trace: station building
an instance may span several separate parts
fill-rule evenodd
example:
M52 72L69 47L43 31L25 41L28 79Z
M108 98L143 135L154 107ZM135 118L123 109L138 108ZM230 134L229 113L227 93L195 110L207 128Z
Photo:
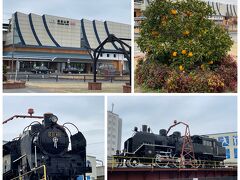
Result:
M225 4L218 2L208 1L204 1L209 5L210 5L215 12L215 14L211 17L208 18L211 19L218 23L225 25L237 24L237 5L229 4ZM134 19L135 23L134 25L135 33L138 33L139 31L139 25L142 20L144 20L145 16L144 18L142 11L144 11L146 8L153 0L134 0Z
M104 41L109 34L113 34L117 37L130 39L131 35L131 30L130 25L116 22L106 21L91 20L83 19L79 20L49 15L25 14L20 12L16 12L12 16L8 23L3 24L3 64L6 65L7 69L13 71L17 70L18 71L26 72L37 66L44 66L56 72L61 72L67 67L74 67L82 69L83 73L91 73L92 71L93 60L92 60L88 50L89 48L94 49L98 47L100 43ZM110 53L101 53L98 66L102 64L110 64L120 71L128 70L128 64L126 59L123 54L117 54L115 49L120 47L118 43L107 43L103 48ZM124 41L129 45L131 45L131 41Z
M238 139L237 132L228 132L226 133L208 134L206 136L213 138L222 143L222 146L226 148L226 157L225 164L234 165L238 164L237 163L238 155Z

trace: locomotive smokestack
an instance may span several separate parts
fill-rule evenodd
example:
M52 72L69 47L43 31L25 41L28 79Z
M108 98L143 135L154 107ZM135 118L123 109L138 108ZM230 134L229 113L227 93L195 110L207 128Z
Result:
M51 118L53 114L51 113L45 113L44 116L44 126L49 126L53 123L52 122Z
M142 125L142 132L147 132L147 125Z

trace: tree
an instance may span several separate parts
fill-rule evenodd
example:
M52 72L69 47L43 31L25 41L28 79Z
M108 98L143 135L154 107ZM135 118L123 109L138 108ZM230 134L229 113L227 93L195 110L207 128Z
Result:
M140 26L140 37L136 40L142 52L146 52L146 58L150 61L157 61L162 64L165 64L181 71L191 72L191 71L199 68L203 70L210 68L212 69L218 67L221 62L220 62L227 54L233 44L230 36L223 26L218 25L208 18L215 13L209 5L205 2L197 0L184 0L180 1L160 0L155 0L148 6L144 12L145 19Z

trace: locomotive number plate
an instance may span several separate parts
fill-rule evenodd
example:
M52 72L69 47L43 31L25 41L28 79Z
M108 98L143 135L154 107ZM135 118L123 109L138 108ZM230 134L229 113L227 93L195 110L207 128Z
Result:
M48 132L48 137L52 138L55 137L61 137L61 133L59 132L50 132L52 131Z

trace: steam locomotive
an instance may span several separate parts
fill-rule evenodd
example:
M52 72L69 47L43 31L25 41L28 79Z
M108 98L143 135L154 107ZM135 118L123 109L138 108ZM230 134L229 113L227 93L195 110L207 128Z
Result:
M180 132L176 131L172 134L168 136L166 129L161 129L158 134L152 133L150 128L147 127L147 125L143 125L140 132L136 126L134 129L134 135L128 139L124 143L124 148L123 152L117 151L114 157L117 163L117 166L123 166L124 164L129 167L135 167L141 164L153 164L157 167L170 167L172 168L179 167L179 163L181 156L183 144L183 138ZM197 167L209 167L219 165L222 161L226 159L226 151L222 144L215 139L204 136L195 135L190 137L190 139L193 149L195 157L194 165L198 165Z
M91 172L91 164L86 159L86 140L82 133L77 129L77 133L72 135L70 130L66 126L66 124L71 124L77 128L73 123L66 123L60 126L57 122L59 118L51 113L44 114L42 123L35 121L25 128L19 138L17 138L3 145L3 180L9 180L15 177L21 176L23 177L18 179L31 180L37 180L46 178L49 180L75 180L78 176L83 175L85 178L85 173ZM38 169L43 166L42 170ZM66 132L68 131L70 135Z

